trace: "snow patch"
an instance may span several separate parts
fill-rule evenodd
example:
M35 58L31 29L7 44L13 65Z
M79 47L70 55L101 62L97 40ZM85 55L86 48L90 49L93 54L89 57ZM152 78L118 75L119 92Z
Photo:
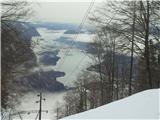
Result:
M134 119L149 119L156 120L160 119L160 110L159 112L160 106L159 102L160 94L160 89L150 89L152 90L147 90L133 95L129 97L122 99L106 105L104 105L95 109L89 110L88 111L77 114L61 119L62 120L86 120L93 119L97 120L102 119L108 120L117 119L123 119L127 120Z

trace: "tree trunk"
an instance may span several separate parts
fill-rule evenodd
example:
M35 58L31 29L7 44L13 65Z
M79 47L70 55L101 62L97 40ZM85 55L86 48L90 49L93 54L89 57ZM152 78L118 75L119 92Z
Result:
M131 48L131 55L130 68L130 72L129 85L129 95L133 94L132 93L132 85L133 71L133 62L134 48L134 40L135 26L135 17L136 19L135 10L135 1L132 2L134 2L133 5L134 3L133 8L133 19L132 32L132 38L131 45L132 43Z
M144 54L145 60L145 64L146 74L147 80L148 84L147 82L149 88L152 88L152 80L151 76L150 63L150 57L149 42L149 30L150 16L149 11L150 13L149 2L148 0L147 3L146 11L145 9L142 1L140 1L141 7L142 12L143 10L144 21L145 25L144 29L145 27L145 56Z

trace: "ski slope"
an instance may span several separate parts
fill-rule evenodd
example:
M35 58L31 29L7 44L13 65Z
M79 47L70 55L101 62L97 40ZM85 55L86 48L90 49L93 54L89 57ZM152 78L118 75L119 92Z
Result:
M101 119L106 120L121 119L129 120L133 119L140 120L144 119L151 120L156 120L160 119L160 103L159 105L160 99L160 89L150 89L152 90L147 90L133 95L129 97L116 101L106 105L104 105L95 109L89 110L88 111L77 114L61 119L62 120L92 120L90 119L99 120Z

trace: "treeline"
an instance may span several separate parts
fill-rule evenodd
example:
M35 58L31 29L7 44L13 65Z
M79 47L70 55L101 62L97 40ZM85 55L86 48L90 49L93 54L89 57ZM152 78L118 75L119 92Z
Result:
M3 110L13 109L16 103L17 105L18 101L18 98L24 91L18 83L14 80L15 78L20 76L23 74L28 72L29 68L35 65L34 63L36 59L34 54L31 48L31 45L29 39L30 39L28 35L26 35L26 31L27 32L25 27L27 26L26 24L21 25L21 21L25 20L31 12L30 8L28 3L24 1L14 0L12 1L5 1L1 3L2 7L1 16L1 105L2 109L1 119L5 119L3 115L4 111ZM30 61L32 64L31 63L29 67L28 61ZM25 68L28 67L27 69Z
M94 46L97 51L94 55L95 66L90 67L91 72L86 72L81 75L75 84L75 89L69 91L66 95L64 99L66 103L61 104L57 104L57 118L60 118L91 109L122 98L143 90L155 88L159 88L160 84L160 19L160 1L143 1L111 1L104 3L95 10L90 16L90 20L91 24L95 26L96 29L95 46Z

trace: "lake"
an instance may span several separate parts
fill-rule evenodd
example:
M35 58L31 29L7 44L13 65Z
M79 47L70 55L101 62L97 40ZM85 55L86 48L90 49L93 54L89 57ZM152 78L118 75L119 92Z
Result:
M91 41L94 36L94 35L86 33L80 34L78 38L79 39L74 40L75 35L73 34L65 34L63 33L67 30L49 30L45 28L37 28L38 32L40 33L41 37L33 37L32 41L33 43L33 49L37 57L37 62L39 66L32 70L34 71L39 69L43 69L44 71L48 71L53 70L58 71L65 72L65 76L63 77L58 77L57 80L65 85L69 87L74 86L74 82L75 82L79 74L88 67L92 63L92 59L90 58L90 54L86 53L81 49L76 47L72 42L68 42L68 40L76 42L78 41L84 43L82 44L86 44ZM43 93L43 95L46 99L47 100L43 102L42 107L43 110L48 110L48 113L42 113L42 118L43 120L48 119L52 119L52 120L56 119L56 114L54 111L55 108L56 110L57 102L63 102L63 96L65 95L65 91L63 92L57 92L51 93L47 92ZM20 99L21 103L20 104L16 106L16 110L19 111L25 111L38 110L39 108L39 104L35 103L39 98L37 96L38 92L30 92L26 94ZM31 119L35 120L37 113L34 113L30 114L22 114L23 119ZM50 53L54 53L45 61L49 63L45 64L44 65L44 60L42 61L43 56L42 56L44 52ZM54 61L55 65L53 65L52 61L49 60L52 59L58 57L61 59L55 59L58 61ZM19 119L19 116L14 116L14 119ZM62 39L64 41L59 42L58 39ZM39 44L34 44L37 40ZM57 56L55 52L55 51L58 51Z

